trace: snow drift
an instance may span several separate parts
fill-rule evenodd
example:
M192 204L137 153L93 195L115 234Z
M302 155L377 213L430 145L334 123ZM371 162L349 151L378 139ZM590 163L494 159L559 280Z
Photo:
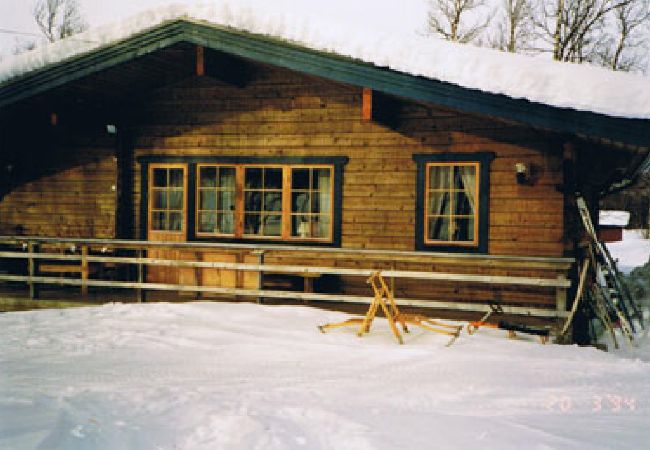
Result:
M447 337L414 329L403 346L397 345L384 319L377 319L370 334L359 339L352 328L320 334L316 325L344 319L348 315L303 307L277 307L230 303L155 304L109 304L99 307L0 314L0 448L89 449L384 449L479 448L486 449L557 448L568 449L645 448L650 436L650 344L645 336L631 354L618 355L574 346L541 345L531 338L507 339L500 330L481 330L473 336L463 335L450 347L445 347Z

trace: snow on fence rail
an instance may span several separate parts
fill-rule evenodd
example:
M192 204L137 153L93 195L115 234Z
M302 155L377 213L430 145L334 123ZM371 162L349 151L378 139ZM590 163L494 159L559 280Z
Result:
M315 247L241 244L218 244L137 241L121 240L0 237L0 244L19 246L23 251L0 251L0 259L27 259L27 275L0 274L0 280L26 283L30 289L30 297L37 298L36 284L80 286L84 295L90 287L101 287L135 289L138 295L138 301L142 301L144 290L179 291L224 294L251 297L308 300L353 303L369 303L373 298L358 295L330 294L262 289L261 277L265 273L278 273L302 276L319 275L369 276L379 269L360 269L324 266L310 266L264 263L264 254L272 252L296 252L323 253L329 255L355 255L357 259L369 257L378 261L386 259L412 261L423 261L452 260L460 264L481 262L492 267L526 268L530 266L540 269L566 271L574 261L569 258L556 258L454 254L425 254L413 252L324 248ZM505 312L547 317L566 317L566 292L572 283L563 273L553 278L418 271L389 269L380 271L385 277L439 281L552 288L556 289L556 309L535 308L503 305ZM260 279L256 289L145 282L145 266L161 266L183 268L219 269L257 273ZM163 248L176 249L182 248L198 250L222 250L243 252L257 257L257 263L199 261L144 257L146 250ZM106 263L132 265L137 266L137 281L125 281L89 279L90 263ZM478 311L486 310L489 306L484 303L454 302L399 298L398 303L402 305L432 308ZM38 273L39 260L80 263L66 273L79 272L80 278L43 276ZM68 254L41 252L41 245L66 246L80 253ZM137 256L105 256L113 249L127 249L135 252ZM90 248L99 248L99 255L90 254Z

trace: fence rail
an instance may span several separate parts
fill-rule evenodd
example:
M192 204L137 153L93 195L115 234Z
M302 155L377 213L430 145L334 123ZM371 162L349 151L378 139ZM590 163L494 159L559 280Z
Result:
M330 257L380 262L402 262L441 263L460 266L475 265L482 267L524 269L529 268L554 272L547 277L514 276L385 269L380 272L387 278L407 279L506 286L516 286L554 289L556 293L556 309L502 305L507 313L549 317L562 317L566 315L566 293L572 282L565 275L574 260L567 258L554 258L434 253L341 249L298 246L287 247L275 245L182 243L114 240L0 237L0 243L14 248L0 252L0 259L11 260L23 259L27 261L27 275L0 274L0 280L27 283L31 297L37 298L39 284L70 286L80 286L84 294L91 287L101 287L137 290L139 300L145 290L198 292L250 297L290 299L352 303L369 303L373 298L359 295L333 294L262 289L261 277L266 273L280 273L306 277L328 275L367 277L378 270L377 268L351 268L319 265L311 266L263 263L267 254L318 254ZM146 282L145 270L151 266L173 267L187 269L222 269L237 273L250 272L258 274L259 282L256 289L245 288L240 282L236 287L210 286ZM220 251L239 255L254 256L257 263L207 261L145 257L146 251L152 249L184 249L195 253ZM113 264L137 267L137 281L98 280L89 278L91 264ZM488 303L398 298L399 305L473 311L485 311ZM80 278L43 276L38 267L46 267L45 263L66 273L78 273ZM109 253L118 250L129 250L136 256L113 256ZM74 254L52 253L53 248L66 249ZM68 264L70 269L55 265L54 261ZM243 262L243 256L236 259Z

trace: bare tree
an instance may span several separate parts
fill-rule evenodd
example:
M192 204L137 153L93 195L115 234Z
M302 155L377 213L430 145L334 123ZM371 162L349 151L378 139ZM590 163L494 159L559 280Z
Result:
M613 44L607 51L603 52L602 64L616 70L622 70L627 71L644 69L647 63L648 48L650 28L650 0L635 0L615 10L616 35L612 38Z
M497 23L495 33L490 41L491 46L509 52L516 52L528 47L529 43L533 41L535 37L534 22L533 24L534 15L533 0L501 0L499 8L499 20Z
M86 24L82 18L77 0L37 0L33 11L33 15L37 24L47 39L51 42L67 37L80 32L86 29Z
M16 39L13 51L13 54L16 55L32 50L37 46L36 42L33 40Z
M540 14L536 21L536 25L542 32L542 36L547 43L552 45L553 59L563 61L582 62L596 59L600 48L607 43L606 20L607 16L635 0L543 0Z
M429 4L428 21L428 29L430 33L442 35L447 40L465 43L475 40L479 35L488 25L492 16L491 14L484 15L483 18L476 18L470 26L463 23L467 16L478 10L486 7L486 0L430 0Z

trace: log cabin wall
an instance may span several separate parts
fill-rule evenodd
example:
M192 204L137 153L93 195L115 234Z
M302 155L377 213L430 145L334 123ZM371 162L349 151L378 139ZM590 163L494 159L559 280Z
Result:
M18 155L12 162L12 170L7 191L0 199L0 234L11 235L46 236L74 238L115 238L115 205L116 167L114 140L98 127L78 129L60 123L36 128L32 122L30 129L3 144L9 154Z
M199 156L348 156L349 161L344 170L342 226L342 246L352 248L413 250L415 243L416 164L412 154L487 151L497 154L492 164L489 209L489 253L498 255L563 256L563 195L557 188L562 182L562 146L550 136L531 129L409 102L376 102L373 112L380 120L362 121L362 89L331 82L275 68L258 67L246 87L236 87L208 77L198 77L160 91L146 102L146 108L140 112L135 133L136 157L148 155ZM514 168L516 162L524 162L534 170L532 184L517 184ZM138 165L134 166L136 216L139 209L140 169ZM389 125L382 123L382 108L390 109ZM141 236L138 216L133 236Z
M344 168L341 245L348 248L415 250L416 163L413 154L432 153L494 152L497 157L491 162L489 213L489 255L564 256L563 234L564 198L558 188L562 183L562 145L551 136L531 129L406 101L376 97L371 121L362 120L362 89L275 68L257 67L246 86L240 88L209 77L197 77L159 91L149 99L135 118L134 137L135 159L146 156L262 156L266 157L327 156L344 156L350 159ZM465 301L493 301L555 308L556 296L555 289L399 280L394 286L397 297ZM326 255L294 256L267 258L270 264L332 265L356 268L363 267L502 275L556 277L555 273L527 268L503 269L470 265L377 262L333 260ZM324 277L314 282L318 291L343 291L349 294L369 295L368 286L358 277ZM141 168L137 162L134 166L134 237L143 236L139 223ZM514 166L516 162L525 162L533 172L530 184L517 184Z

